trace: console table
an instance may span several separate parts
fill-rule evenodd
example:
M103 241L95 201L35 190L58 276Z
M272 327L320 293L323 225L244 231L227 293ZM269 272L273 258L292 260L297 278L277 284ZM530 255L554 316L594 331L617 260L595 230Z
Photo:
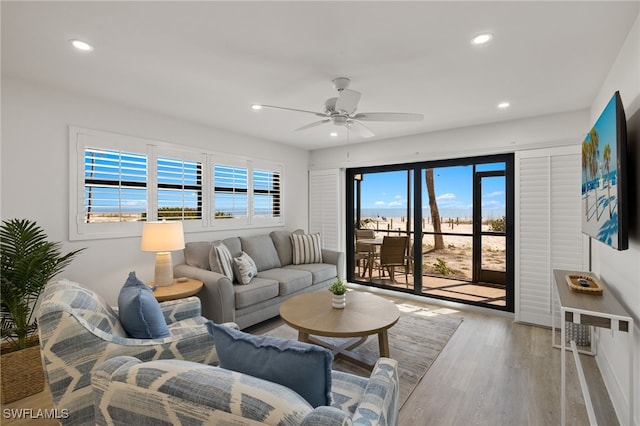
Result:
M592 295L573 291L567 286L566 275L571 274L587 275L597 278L594 274L587 272L559 270L553 270L556 286L555 294L560 305L561 337L561 424L565 426L566 410L566 349L572 350L585 403L590 424L597 424L596 418L578 351L575 340L571 340L569 349L565 346L566 328L566 322L610 329L615 337L616 333L624 332L629 334L629 351L628 358L630 375L628 388L629 404L629 422L632 426L634 419L634 340L633 333L634 327L633 320L631 316L608 289L603 285L604 290L602 295ZM552 303L552 327L554 338L552 343L555 348L555 304Z

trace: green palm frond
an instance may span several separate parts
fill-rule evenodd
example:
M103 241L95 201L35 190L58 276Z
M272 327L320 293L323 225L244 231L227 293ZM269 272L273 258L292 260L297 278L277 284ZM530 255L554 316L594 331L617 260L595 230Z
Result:
M43 229L34 222L24 219L10 219L2 222L2 226L0 230L0 261L1 265L0 286L0 301L2 306L0 328L3 338L16 342L19 349L26 347L27 339L36 333L37 327L33 318L35 305L46 284L54 277L68 266L75 256L85 248L77 250L62 255L60 243L47 241L47 236Z

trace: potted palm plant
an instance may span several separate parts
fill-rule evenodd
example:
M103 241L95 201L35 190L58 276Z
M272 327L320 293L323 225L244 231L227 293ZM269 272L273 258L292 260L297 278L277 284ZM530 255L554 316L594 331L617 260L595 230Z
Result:
M345 284L342 280L338 279L332 283L328 289L332 294L332 307L340 309L346 306L346 295L347 288Z
M3 221L0 230L0 254L1 260L0 283L0 329L3 342L0 348L2 367L1 371L2 403L11 402L42 391L44 384L44 375L41 363L37 335L37 324L34 317L36 304L46 284L55 276L63 270L82 249L73 251L63 255L60 248L61 243L47 241L47 236L43 229L34 222L26 219L12 219Z

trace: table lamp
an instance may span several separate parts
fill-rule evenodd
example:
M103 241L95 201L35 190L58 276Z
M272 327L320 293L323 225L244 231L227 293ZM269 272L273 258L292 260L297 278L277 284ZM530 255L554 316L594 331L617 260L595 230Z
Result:
M173 272L171 255L171 251L185 248L183 225L181 221L164 221L160 222L144 222L141 243L141 251L156 252L156 256L154 276L154 285L159 286L165 286L173 283Z

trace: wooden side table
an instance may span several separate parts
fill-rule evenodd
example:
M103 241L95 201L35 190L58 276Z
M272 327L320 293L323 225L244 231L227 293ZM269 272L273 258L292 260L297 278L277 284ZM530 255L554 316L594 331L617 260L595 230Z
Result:
M188 278L186 281L180 281L174 279L173 284L166 286L158 286L153 292L156 299L160 302L184 298L195 295L203 288L203 281ZM151 287L155 286L153 282L146 283Z

